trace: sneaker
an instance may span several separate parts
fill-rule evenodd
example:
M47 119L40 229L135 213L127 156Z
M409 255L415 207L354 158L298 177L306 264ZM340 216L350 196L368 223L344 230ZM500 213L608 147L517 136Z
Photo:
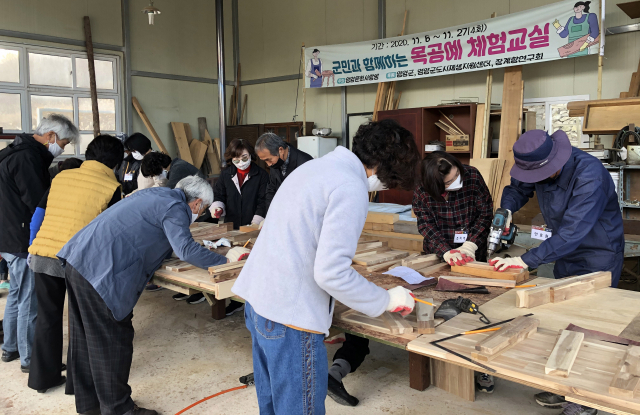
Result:
M39 393L46 393L47 391L52 389L66 384L66 378L65 376L61 376L60 381L56 384L46 389L40 389L36 391Z
M158 412L154 410L144 409L146 408L141 408L134 404L134 406L132 410L128 411L125 415L158 415Z
M4 362L10 362L14 360L19 359L20 356L18 351L12 352L3 351L1 359Z
M30 366L22 366L21 364L21 370L23 373L27 373L27 375L30 371Z
M358 405L359 401L357 398L349 394L346 390L342 382L337 381L332 375L328 375L328 387L327 394L337 403L344 406L349 406L354 407Z
M158 291L164 289L164 288L154 284L147 284L147 285L145 288L146 291L155 292L153 291Z
M200 303L206 300L204 297L205 296L201 293L197 293L192 295L187 299L187 303L193 305Z
M178 293L174 295L173 294L172 298L177 301L180 301L185 300L190 297L186 294L180 293Z
M225 310L226 316L230 316L233 314L244 310L244 303L232 300L231 300L229 305L227 306Z
M479 391L487 393L493 393L495 384L494 383L494 377L485 373L476 373L476 386Z
M574 403L567 403L563 410L563 412L559 415L596 415L598 411L594 408L584 407L578 404Z
M10 282L7 280L2 280L4 281L0 282L0 289L5 289L9 290L10 288Z
M560 395L555 394L548 392L542 392L533 396L538 404L544 407L551 408L561 408L566 401L564 397Z

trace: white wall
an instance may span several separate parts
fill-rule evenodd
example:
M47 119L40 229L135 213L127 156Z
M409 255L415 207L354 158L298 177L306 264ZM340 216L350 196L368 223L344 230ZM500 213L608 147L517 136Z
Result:
M294 74L298 73L301 43L312 46L353 42L377 38L377 1L373 0L262 0L240 0L240 44L243 80ZM551 3L554 0L450 0L387 0L386 5L387 36L392 37L401 33L404 10L408 10L406 34L416 33L468 23L488 18L494 11L500 16ZM597 91L597 55L579 58L523 66L524 98L536 98L556 96L589 95L595 100ZM400 108L407 108L438 104L445 100L463 97L478 97L480 102L484 102L486 72L478 72L396 82L396 92L403 91ZM628 91L631 73L637 70L640 53L640 32L607 36L603 80L603 98L616 98L621 91ZM242 87L242 93L248 93L248 123L290 121L293 114L297 81L286 81L275 83ZM307 91L307 118L320 126L333 128L335 134L340 134L340 88ZM347 86L347 111L351 113L372 111L377 85ZM608 0L604 27L636 23L640 20L631 20L615 5L629 0ZM503 70L494 70L492 101L495 105L501 103ZM301 121L301 93L297 112Z

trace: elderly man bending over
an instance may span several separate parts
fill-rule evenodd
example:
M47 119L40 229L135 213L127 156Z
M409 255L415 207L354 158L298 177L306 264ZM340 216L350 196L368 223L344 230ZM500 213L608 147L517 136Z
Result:
M188 176L179 182L175 189L153 188L134 194L106 210L74 236L56 255L65 263L70 320L70 346L74 354L69 367L75 390L76 408L78 413L118 415L157 415L156 411L139 408L132 400L128 379L132 360L134 331L132 323L132 311L147 283L161 263L173 250L180 259L202 268L228 263L227 258L206 249L194 241L188 226L213 203L213 189L203 178Z

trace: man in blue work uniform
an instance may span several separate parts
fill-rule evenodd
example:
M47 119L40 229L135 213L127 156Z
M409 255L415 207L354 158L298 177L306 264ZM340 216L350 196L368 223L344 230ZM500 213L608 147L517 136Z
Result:
M532 130L523 134L513 147L515 163L511 171L511 184L504 189L500 206L508 210L510 214L522 208L536 192L544 220L551 233L550 237L520 257L491 260L491 264L500 272L510 268L536 268L542 264L555 262L554 273L556 279L599 271L612 271L612 287L617 287L623 265L624 253L624 239L622 219L614 184L610 175L598 159L572 146L566 134L561 129L551 135L541 130ZM536 400L540 405L548 407L559 407L566 401L561 396L544 392L536 395ZM573 404L568 404L562 414L593 415L598 411L590 408L570 408Z

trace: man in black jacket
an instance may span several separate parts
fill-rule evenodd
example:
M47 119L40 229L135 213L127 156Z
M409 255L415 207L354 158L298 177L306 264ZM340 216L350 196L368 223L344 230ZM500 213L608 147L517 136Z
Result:
M275 194L285 179L299 166L313 159L310 155L294 148L290 146L280 137L273 133L265 133L258 138L255 148L258 157L265 162L270 167L269 176L269 181L266 192L266 202L268 210Z
M7 260L10 274L10 288L6 303L3 323L4 339L2 361L9 362L20 358L22 371L28 374L30 362L37 308L34 273L29 268L27 263L31 218L37 206L50 184L50 177L48 169L53 159L61 154L67 144L78 141L79 131L64 115L52 114L42 120L33 134L21 134L6 148L0 151L0 230L0 255Z

